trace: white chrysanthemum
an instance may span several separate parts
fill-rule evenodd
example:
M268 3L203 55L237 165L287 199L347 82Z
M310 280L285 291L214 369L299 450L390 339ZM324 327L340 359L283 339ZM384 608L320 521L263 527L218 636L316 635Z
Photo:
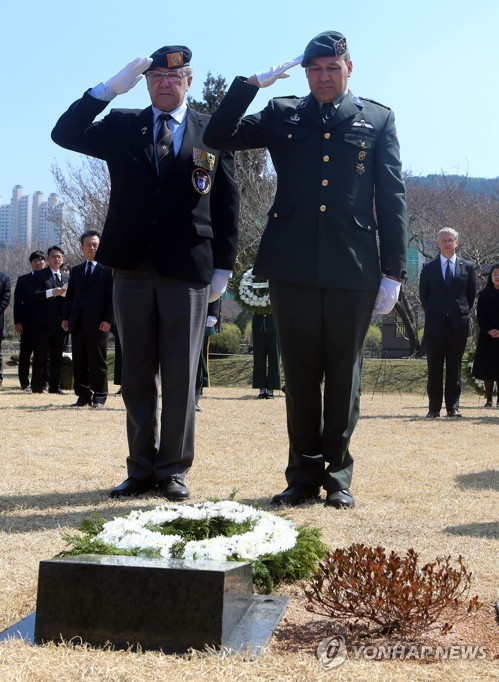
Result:
M221 517L239 524L252 520L254 527L250 531L229 537L221 536L204 540L186 542L182 558L194 560L213 560L222 561L237 557L244 560L253 560L268 554L275 554L290 549L295 545L298 534L292 523L273 514L231 501L207 502L192 505L164 505L148 511L133 511L127 517L117 518L103 525L103 529L95 539L112 546L130 551L157 550L163 558L171 558L171 549L183 540L180 535L165 535L158 531L151 529L165 523L171 523L177 519L196 520L208 520L215 517Z

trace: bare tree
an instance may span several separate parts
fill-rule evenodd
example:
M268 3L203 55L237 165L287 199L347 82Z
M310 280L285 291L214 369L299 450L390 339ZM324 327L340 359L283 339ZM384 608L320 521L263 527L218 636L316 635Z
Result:
M67 259L71 262L81 260L79 245L79 237L83 230L92 229L102 231L107 213L110 193L110 179L106 164L102 161L93 157L83 156L78 164L68 162L63 170L57 163L52 165L52 172L58 192L65 205L62 234L63 234L62 245L66 252Z

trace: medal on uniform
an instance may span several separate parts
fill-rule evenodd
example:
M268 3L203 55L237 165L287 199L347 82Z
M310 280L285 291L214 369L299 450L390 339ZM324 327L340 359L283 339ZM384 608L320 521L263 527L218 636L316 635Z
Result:
M364 164L360 163L357 163L356 168L356 173L360 175L364 174L365 170L365 168Z
M366 157L366 152L364 151L360 151L358 154L358 160L361 161Z
M202 168L197 168L193 171L191 180L194 188L198 193L202 195L206 194L210 191L211 187L211 180L207 172Z
M209 172L214 169L215 163L216 158L214 154L208 153L207 151L197 148L193 148L193 161L196 166L203 168Z

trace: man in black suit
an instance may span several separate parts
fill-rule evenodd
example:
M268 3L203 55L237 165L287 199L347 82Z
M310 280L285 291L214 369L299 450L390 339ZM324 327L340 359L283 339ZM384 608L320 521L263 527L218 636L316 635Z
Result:
M112 180L109 209L96 259L113 268L115 316L123 351L122 392L127 411L128 459L128 478L111 492L112 497L141 494L155 487L169 500L184 500L190 496L184 480L194 458L195 382L209 300L217 300L225 288L235 259L239 200L232 153L217 153L204 144L202 137L210 117L187 108L185 100L192 81L191 52L186 46L166 46L155 51L149 58L136 58L114 77L85 93L59 120L52 133L53 140L64 147L106 160ZM93 122L113 98L136 85L144 71L152 105L143 110L113 110L99 122ZM159 377L162 389L161 426L158 422Z
M44 253L38 250L31 253L29 257L32 272L18 277L14 293L14 304L13 308L15 329L20 338L20 346L18 370L19 381L22 389L26 390L30 388L29 376L31 359L35 344L35 309L36 305L34 296L37 280L35 273L45 268L46 262ZM43 372L44 377L48 382L48 373L46 367Z
M64 253L61 247L54 245L49 248L47 252L49 267L39 270L35 275L36 280L34 296L35 300L35 313L34 318L35 340L32 375L32 393L43 393L44 387L44 369L48 357L49 367L49 393L56 394L64 394L60 387L60 371L64 342L66 335L61 326L62 320L63 301L68 285L68 276L60 271L60 267L63 261Z
M351 507L355 504L350 488L354 463L348 446L359 415L360 375L363 344L374 306L378 313L389 313L397 299L406 258L406 205L394 115L387 107L354 95L347 87L353 67L344 35L328 30L310 41L303 56L245 79L236 78L207 128L204 141L215 148L232 150L268 147L278 177L277 190L253 269L255 275L269 279L272 311L279 338L285 378L289 442L288 489L273 497L272 503L295 505L318 497L321 486L326 490L326 506ZM243 115L261 87L266 87L285 75L286 70L301 63L311 91L306 97L273 98L264 110L253 115Z
M440 252L438 257L423 267L420 277L419 290L421 303L425 312L425 325L424 332L428 370L427 389L429 401L429 409L426 418L439 418L444 395L443 384L443 372L445 363L445 404L448 417L462 417L459 407L459 399L461 391L461 369L462 359L470 331L469 318L476 294L476 277L473 263L460 258L455 254L459 245L458 234L454 229L445 227L439 231L437 237L437 245Z
M62 328L71 334L71 341L74 383L74 389L78 398L74 406L79 407L90 405L95 408L101 407L105 404L108 392L107 359L107 351L109 332L114 319L113 314L113 286L111 269L103 266L94 259L100 242L100 233L94 230L89 230L80 235L80 242L85 261L72 269L66 296L64 300Z
M0 388L3 383L3 363L1 347L4 336L4 327L5 323L4 316L4 311L9 305L11 294L10 278L7 274L0 272Z

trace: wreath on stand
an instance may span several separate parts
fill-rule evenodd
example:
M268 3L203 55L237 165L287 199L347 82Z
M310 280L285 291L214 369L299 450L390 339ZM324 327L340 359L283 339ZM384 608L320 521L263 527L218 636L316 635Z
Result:
M464 357L462 367L462 375L468 386L472 388L478 395L485 396L484 384L483 380L475 378L472 374L472 370L474 362L476 350L474 349L467 352Z
M231 287L234 294L235 301L240 305L242 309L251 314L264 315L270 315L271 311L269 289L269 284L268 280L255 277L252 267L244 272L239 273L233 280Z

